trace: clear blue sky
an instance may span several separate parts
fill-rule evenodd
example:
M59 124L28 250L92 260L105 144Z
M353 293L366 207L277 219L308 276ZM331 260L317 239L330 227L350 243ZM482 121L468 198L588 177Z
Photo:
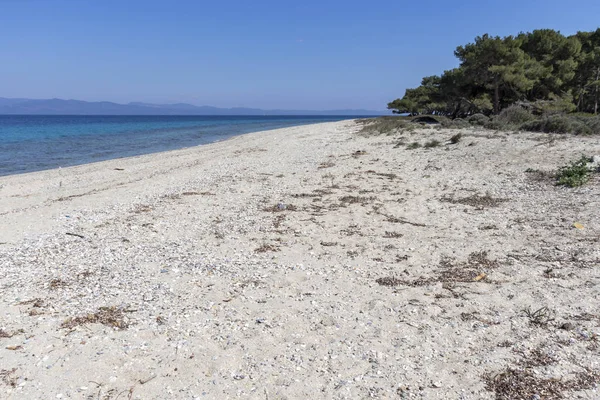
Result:
M595 30L600 24L600 0L559 1L555 0L455 1L311 1L252 1L118 0L0 0L0 97L67 98L116 101L178 102L225 107L240 106L266 108L305 109L361 108L384 109L387 102L403 95L405 88L418 85L422 76L436 74L456 66L453 49L481 34L506 35L541 28L554 28L568 35L580 30Z

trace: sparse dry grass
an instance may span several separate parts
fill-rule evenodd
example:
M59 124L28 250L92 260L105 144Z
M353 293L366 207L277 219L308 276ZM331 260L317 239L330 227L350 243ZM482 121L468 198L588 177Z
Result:
M357 124L363 125L361 129L358 133L362 135L394 134L401 131L402 129L417 126L409 121L402 117L396 116L386 116L384 117L361 119L357 120Z
M542 307L533 311L529 306L528 308L522 310L523 315L528 318L531 324L539 326L547 326L551 322L555 320L555 313L547 307Z
M441 144L441 142L437 140L434 139L427 142L422 146L425 148L432 148L439 147Z

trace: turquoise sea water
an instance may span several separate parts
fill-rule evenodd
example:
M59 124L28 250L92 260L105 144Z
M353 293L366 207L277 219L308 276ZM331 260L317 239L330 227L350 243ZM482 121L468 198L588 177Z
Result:
M176 149L214 142L245 133L313 123L336 121L359 117L339 116L46 116L0 115L0 176L82 164L110 159L144 154Z

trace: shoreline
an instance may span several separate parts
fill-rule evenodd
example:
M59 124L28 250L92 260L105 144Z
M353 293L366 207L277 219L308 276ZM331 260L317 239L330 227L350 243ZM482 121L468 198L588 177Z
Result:
M134 124L139 124L145 121L128 120L126 116L102 116L100 121L93 121L94 117L84 116L82 122L70 124L72 116L56 116L58 121L46 127L43 120L38 123L42 132L39 139L27 127L29 122L35 125L35 118L40 116L21 116L25 119L12 128L4 126L0 114L0 136L8 135L7 142L0 145L0 151L13 156L1 159L0 177L75 166L110 160L183 149L217 142L245 134L320 123L352 120L356 118L337 116L328 116L318 117L312 116L294 117L286 116L270 118L262 117L250 121L242 117L217 117L210 119L203 117L195 121L196 126L169 126L153 121L159 125L145 125L136 130ZM24 129L20 134L26 139L17 140L12 132L20 129ZM185 122L176 119L182 117L168 116L176 120L170 122L175 124ZM38 150L52 147L51 155ZM108 123L112 127L104 133L103 128ZM96 132L92 136L81 131ZM103 117L110 120L102 122ZM64 124L58 123L64 119Z
M205 156L205 162L211 162L210 157L211 153L227 152L228 147L243 146L247 142L252 144L254 136L265 137L283 135L305 127L332 124L354 124L354 120L344 120L344 121L309 124L240 134L221 140L205 144L167 151L113 159L65 167L4 176L0 176L0 217L15 213L16 219L22 218L22 214L32 206L23 207L23 202L27 204L40 202L39 197L35 197L32 202L28 200L36 194L36 190L42 190L38 195L44 197L46 202L55 202L61 199L74 199L83 195L109 190L116 185L123 185L155 175L158 171L152 171L153 165L158 164L159 170L164 164L169 166L169 172L174 169L183 169L193 164L189 159L195 155ZM7 232L3 230L0 234L0 243L14 243L23 237L13 239L6 236ZM81 181L79 176L91 176L92 181ZM22 194L19 190L26 186L31 190ZM182 160L188 164L177 166L177 160ZM9 221L7 225L18 225L17 222ZM38 218L32 217L33 221Z
M532 382L566 382L562 395L597 397L594 374L600 374L600 318L596 305L600 296L600 246L600 177L578 189L556 187L550 173L585 154L600 155L598 138L463 129L459 143L449 143L456 130L423 129L386 136L363 137L352 120L253 133L193 148L70 167L68 177L56 169L0 179L0 272L0 376L0 398L120 398L145 399L178 398L386 398L493 399L496 382L532 387ZM437 140L438 147L410 149L409 143ZM516 371L530 380L522 381L509 371Z

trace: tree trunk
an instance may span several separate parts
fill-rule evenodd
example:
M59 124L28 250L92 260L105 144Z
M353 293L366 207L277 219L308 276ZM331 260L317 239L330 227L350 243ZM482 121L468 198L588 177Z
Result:
M595 95L594 114L597 115L598 111L598 82L600 79L600 68L598 68L596 76Z
M494 114L498 114L500 110L499 111L500 106L499 93L499 84L497 80L495 81L494 92Z

